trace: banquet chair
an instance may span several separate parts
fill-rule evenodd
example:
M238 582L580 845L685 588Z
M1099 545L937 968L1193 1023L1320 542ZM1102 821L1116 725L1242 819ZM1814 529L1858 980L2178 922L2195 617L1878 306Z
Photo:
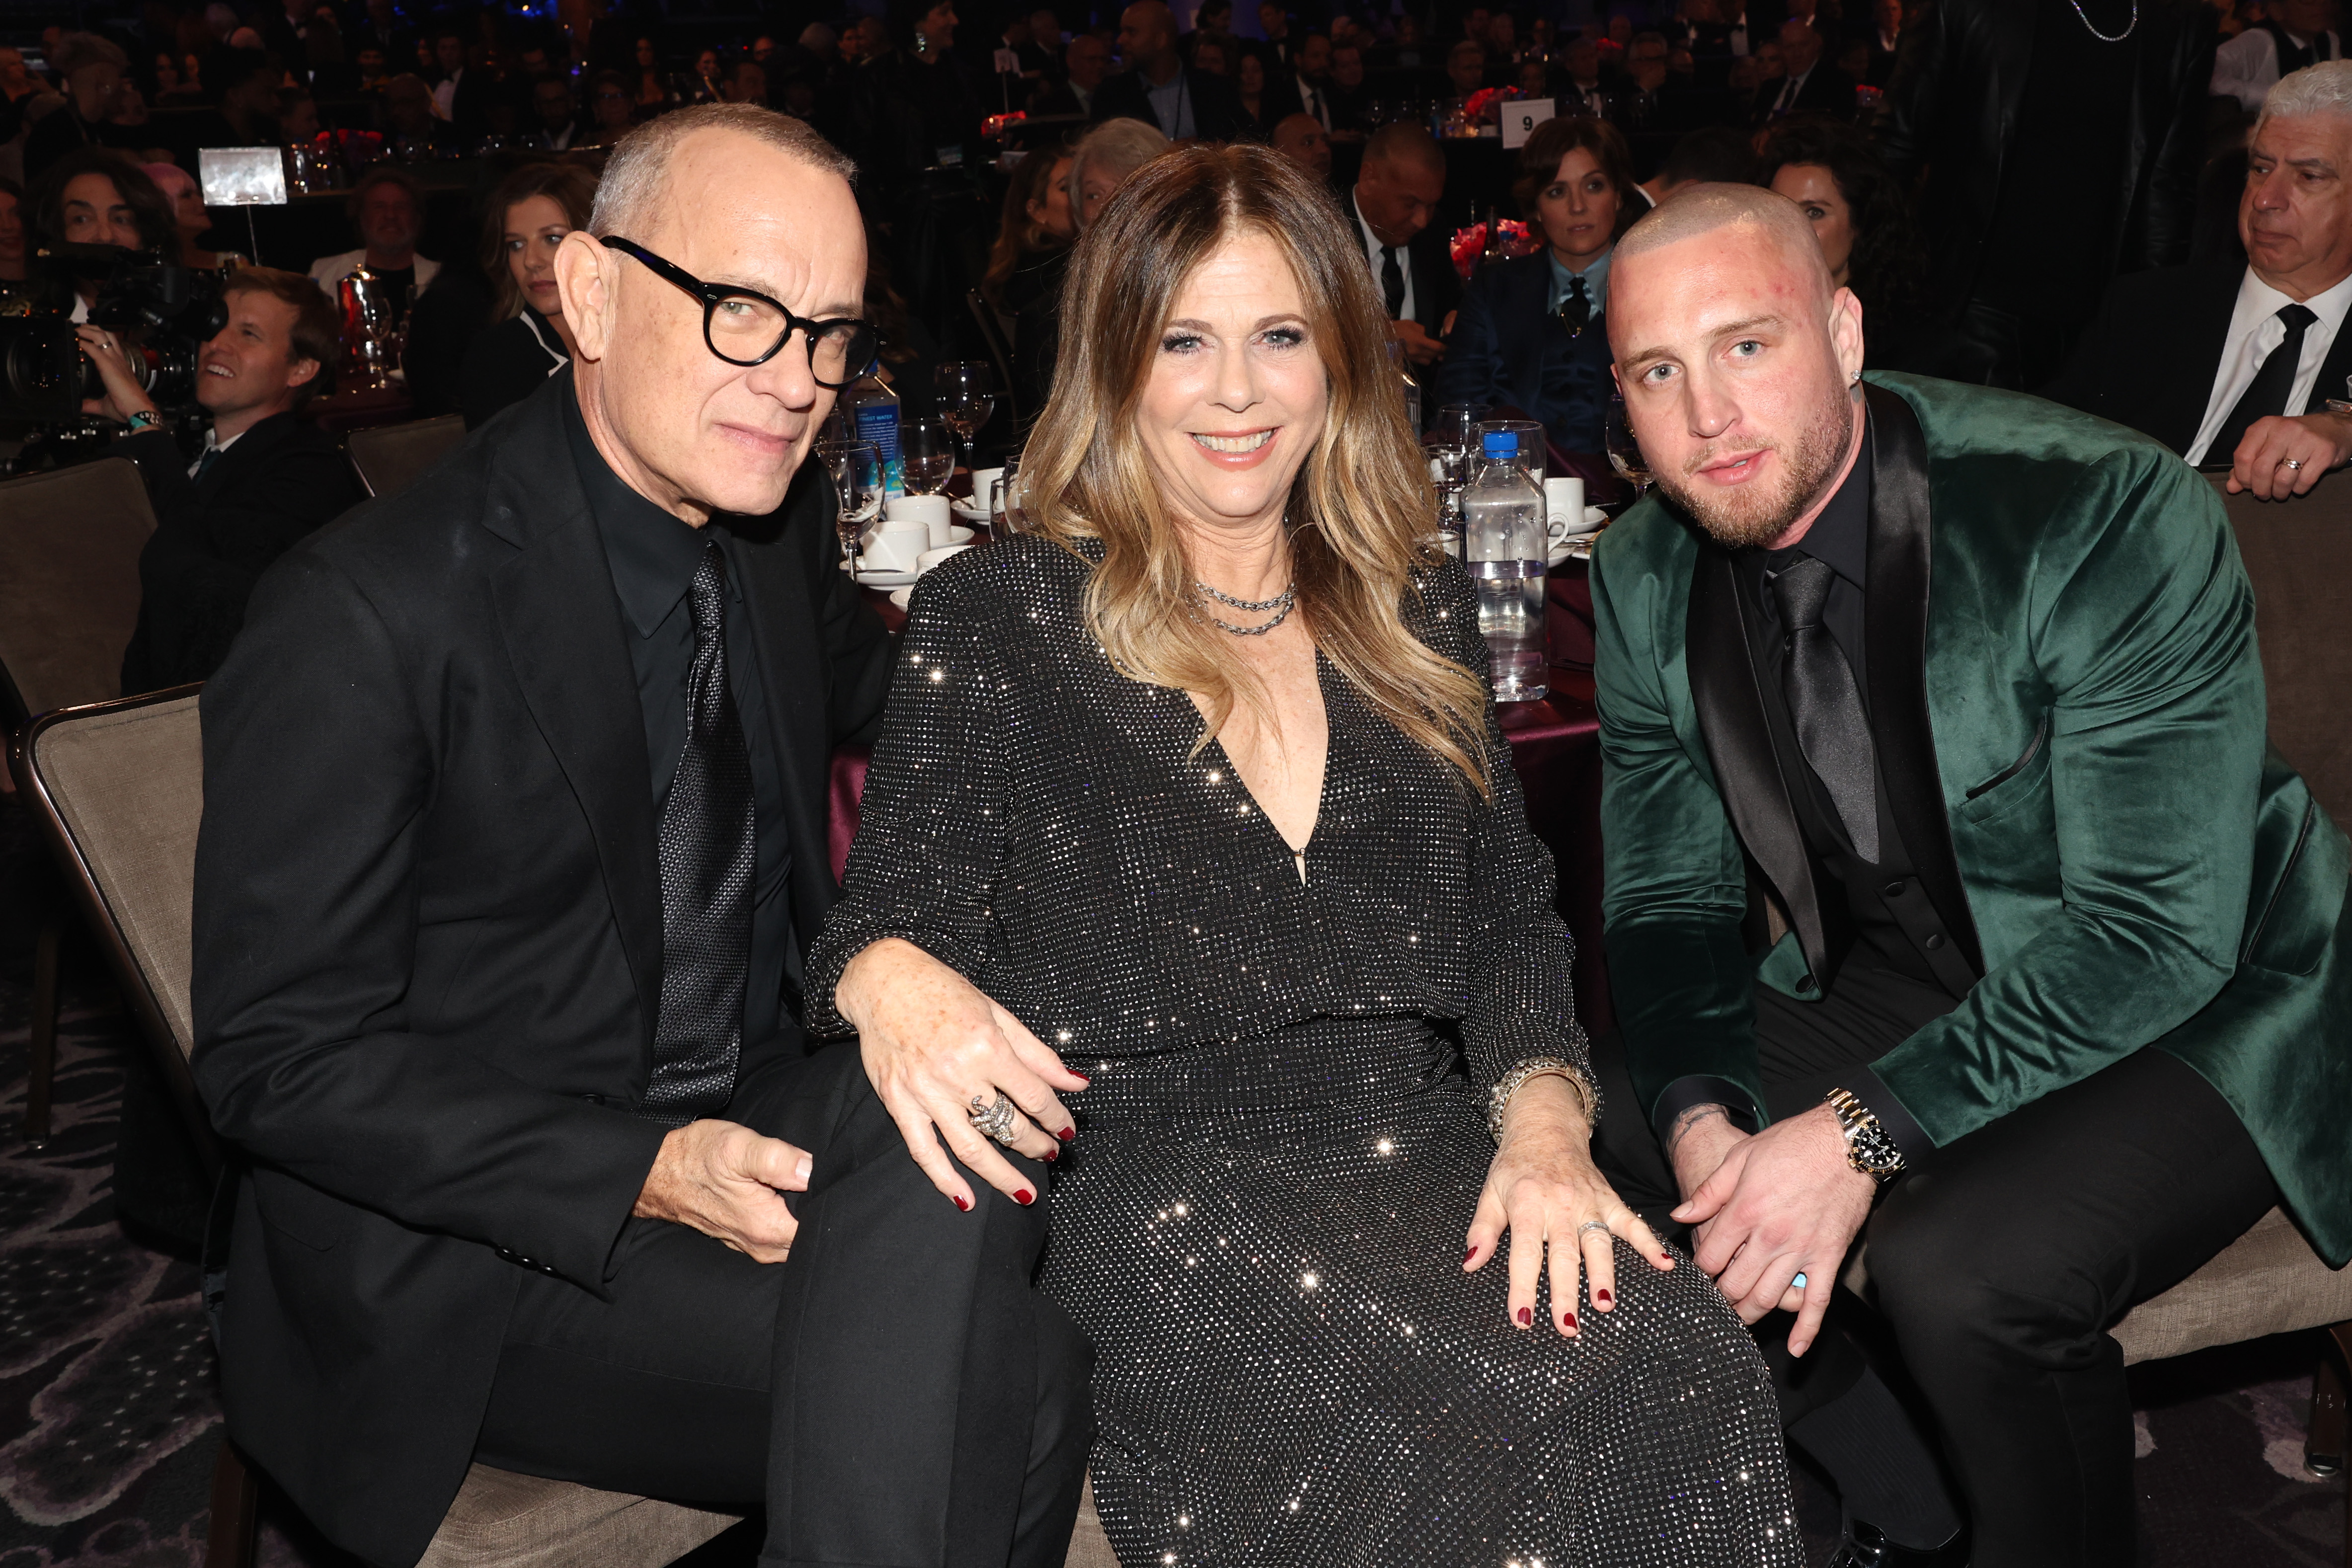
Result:
M2325 480L2305 498L2273 504L2227 494L2219 474L2211 476L2228 513L2254 592L2256 629L2266 679L2270 743L2301 772L2316 801L2339 826L2352 827L2352 741L2338 719L2339 695L2352 680L2352 639L2345 635L2342 606L2352 600L2352 473ZM2110 1330L2128 1365L2286 1332L2324 1330L2305 1447L2305 1464L2316 1475L2340 1474L2347 1451L2346 1396L2352 1375L2352 1267L2332 1269L2315 1254L2283 1211L2275 1208L2184 1281L2137 1307ZM1857 1248L1843 1282L1867 1296L1867 1248ZM2352 1568L2352 1488L2347 1488L2347 1564Z
M1010 420L1004 428L1018 428L1021 413L1016 401L1012 346L1000 314L978 289L966 292L966 304L984 343L1001 388L999 398Z
M161 1063L173 1099L194 1131L209 1173L221 1170L226 1154L211 1131L186 1063L194 1040L190 994L194 857L204 796L198 687L183 689L52 711L31 723L13 758L18 784L100 942L142 1035ZM738 1522L734 1515L475 1466L422 1559L420 1568L656 1568L686 1554ZM258 1513L258 1478L224 1435L215 1462L206 1568L252 1568ZM1117 1568L1088 1500L1068 1568Z
M464 441L466 431L462 416L449 415L402 424L352 431L346 438L346 450L354 469L370 496L379 499L400 493Z
M156 521L138 471L127 459L110 458L0 483L0 730L12 737L31 715L67 705L101 700L119 693L123 656L135 626L140 600L138 560ZM47 907L37 920L25 1138L36 1150L47 1141L55 1065L60 926L59 911Z

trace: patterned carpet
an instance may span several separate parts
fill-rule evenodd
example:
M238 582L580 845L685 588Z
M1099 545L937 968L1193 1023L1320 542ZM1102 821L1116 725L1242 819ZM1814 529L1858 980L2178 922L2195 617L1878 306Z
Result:
M28 1039L31 909L47 895L47 870L31 855L21 812L0 802L0 1568L194 1568L204 1562L209 1482L219 1424L211 1347L202 1326L195 1265L164 1243L127 1234L116 1213L112 1180L126 1066L139 1044L87 943L69 940L54 1138L37 1155L21 1143ZM2344 1478L2320 1482L2301 1468L2301 1448L2315 1350L2312 1336L2288 1336L2137 1370L2142 1564L2153 1568L2339 1568L2346 1564ZM268 1510L260 1557L265 1568L342 1568L348 1563L281 1508ZM1820 1558L1837 1522L1833 1500L1801 1478L1800 1510ZM749 1563L757 1542L741 1528L694 1556L695 1568Z

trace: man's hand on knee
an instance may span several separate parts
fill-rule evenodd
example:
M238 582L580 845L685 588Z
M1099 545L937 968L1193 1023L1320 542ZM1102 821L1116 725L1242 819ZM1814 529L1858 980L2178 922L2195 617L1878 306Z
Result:
M1788 1341L1791 1354L1804 1354L1817 1334L1846 1252L1869 1213L1875 1184L1848 1164L1843 1136L1834 1113L1823 1105L1771 1126L1737 1144L1672 1217L1698 1226L1696 1259L1747 1322L1754 1323L1777 1308L1794 1307L1799 1320ZM1802 1291L1791 1291L1791 1280L1800 1272L1809 1276Z
M762 1263L783 1262L796 1235L798 1222L781 1194L806 1190L812 1166L810 1153L736 1123L705 1119L674 1130L666 1136L633 1211L635 1216L671 1221L692 1227Z

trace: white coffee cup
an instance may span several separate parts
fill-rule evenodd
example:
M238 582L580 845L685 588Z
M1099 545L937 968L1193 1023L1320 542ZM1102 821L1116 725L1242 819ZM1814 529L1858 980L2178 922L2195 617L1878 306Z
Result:
M971 470L971 489L967 505L975 510L987 510L992 484L1003 476L1003 469L1000 466Z
M887 521L919 521L926 530L929 542L923 548L938 548L952 542L949 532L953 521L950 505L946 497L939 495L904 495L889 499L885 504L884 514Z
M865 542L863 552L866 564L877 570L898 572L914 570L919 557L930 548L929 528L920 518L886 517Z
M1585 485L1580 478L1548 478L1544 483L1548 534L1552 544L1557 545L1568 539L1593 531L1594 525L1586 521Z
M916 566L919 573L928 573L952 557L972 548L969 543L959 543L926 551L917 557Z

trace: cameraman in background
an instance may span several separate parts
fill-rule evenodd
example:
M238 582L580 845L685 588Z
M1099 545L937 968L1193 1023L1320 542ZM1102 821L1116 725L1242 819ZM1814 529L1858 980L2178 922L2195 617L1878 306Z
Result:
M241 625L247 597L262 573L295 542L365 498L337 441L295 413L312 395L331 390L341 349L335 316L314 283L302 274L248 267L226 281L222 301L227 323L202 347L195 399L213 419L203 450L192 464L184 458L131 365L125 346L112 329L83 325L78 336L106 392L85 409L124 421L130 428L110 449L138 466L159 523L141 556L142 606L121 673L125 696L207 679L221 663Z

